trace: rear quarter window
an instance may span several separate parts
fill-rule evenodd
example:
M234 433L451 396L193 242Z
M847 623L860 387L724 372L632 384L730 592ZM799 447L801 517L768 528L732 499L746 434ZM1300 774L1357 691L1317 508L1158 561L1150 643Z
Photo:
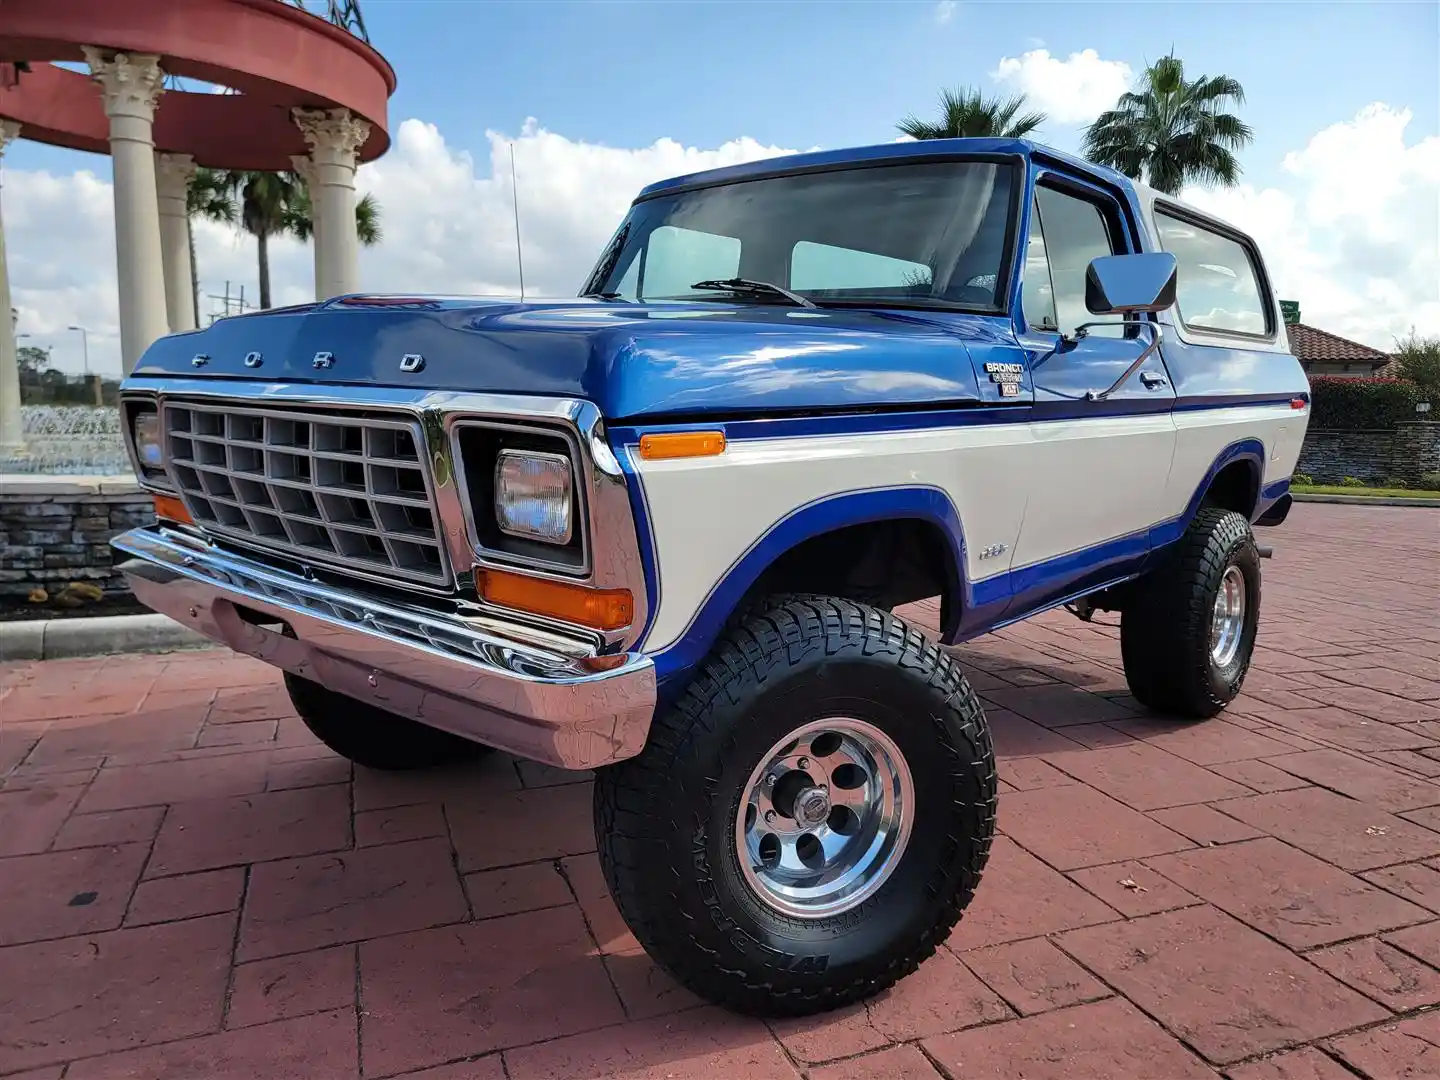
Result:
M1272 306L1252 245L1187 217L1178 216L1155 206L1154 218L1162 249L1173 254L1177 262L1177 307L1181 323L1188 329L1267 338L1274 333Z

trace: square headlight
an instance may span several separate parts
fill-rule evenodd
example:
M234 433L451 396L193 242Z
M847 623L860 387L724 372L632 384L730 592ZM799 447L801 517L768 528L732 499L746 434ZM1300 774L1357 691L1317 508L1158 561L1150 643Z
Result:
M572 533L573 480L570 460L565 455L507 449L499 452L495 475L495 510L498 525L503 534L560 545L569 543Z
M142 466L147 470L160 471L164 469L164 458L163 439L158 412L151 410L136 413L133 424L133 431L136 455Z

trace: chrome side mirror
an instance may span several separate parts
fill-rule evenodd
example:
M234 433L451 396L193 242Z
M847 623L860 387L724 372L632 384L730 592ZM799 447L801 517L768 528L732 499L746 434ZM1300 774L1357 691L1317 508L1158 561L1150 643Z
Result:
M1177 266L1175 256L1168 252L1146 252L1098 257L1090 262L1086 276L1086 307L1091 313L1101 315L1128 315L1163 311L1172 306L1176 300Z

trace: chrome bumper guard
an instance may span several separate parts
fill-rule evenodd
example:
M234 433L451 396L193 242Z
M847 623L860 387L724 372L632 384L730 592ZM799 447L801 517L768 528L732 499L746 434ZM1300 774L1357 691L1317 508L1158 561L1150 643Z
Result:
M488 621L483 629L462 618L357 597L149 525L116 537L111 545L129 558L120 567L139 602L230 648L387 711L527 758L567 769L589 769L633 757L644 747L657 701L654 663L641 653L576 657L507 639Z

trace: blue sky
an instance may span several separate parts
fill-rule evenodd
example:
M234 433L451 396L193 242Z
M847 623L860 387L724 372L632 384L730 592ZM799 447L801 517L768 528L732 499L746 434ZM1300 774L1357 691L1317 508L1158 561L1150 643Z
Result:
M1224 72L1241 80L1248 94L1243 116L1256 130L1255 144L1244 156L1247 181L1272 183L1281 158L1304 137L1376 100L1407 107L1415 114L1408 132L1416 140L1440 131L1440 92L1435 71L1440 5L1428 2L1036 3L959 1L944 22L933 0L488 0L361 0L371 39L397 69L400 84L391 104L391 123L416 116L436 124L456 149L482 150L486 128L514 134L528 116L572 139L612 146L642 146L667 135L689 146L712 147L745 134L765 145L834 147L888 141L905 114L930 112L940 87L974 84L1002 92L990 77L1000 59L1042 47L1058 58L1089 48L1136 68L1174 48L1192 74ZM22 143L6 159L15 167L108 171L108 160ZM1068 150L1076 147L1080 126L1052 123L1042 130L1046 140Z
M1410 105L1415 137L1435 133L1440 120L1435 64L1440 6L1433 3L958 3L943 24L934 2L780 2L776 0L471 3L436 0L363 0L371 36L401 72L392 115L426 117L460 145L487 126L513 132L528 115L571 138L634 147L668 135L688 145L713 146L742 134L781 147L840 146L890 140L905 113L930 111L940 86L987 85L1002 56L1016 57L1040 44L1061 58L1089 47L1135 68L1175 48L1193 74L1225 72L1239 79L1248 91L1244 117L1257 129L1246 172L1260 184L1298 139L1377 100ZM1077 128L1051 124L1044 134L1067 149L1075 144Z
M1085 123L1109 104L1149 62L1174 49L1192 76L1224 73L1241 81L1248 95L1239 112L1256 130L1238 190L1185 192L1185 196L1256 236L1281 295L1299 300L1307 322L1385 349L1411 326L1440 334L1440 92L1436 64L1440 3L1425 2L1053 3L893 0L361 0L372 41L393 63L400 81L388 114L393 148L356 180L382 203L385 243L361 253L361 286L375 290L514 294L518 288L507 154L515 139L529 294L572 295L636 190L653 179L780 152L891 141L903 116L933 114L940 89L974 86L1002 96L1023 88L1052 116L1040 138L1064 149L1077 150ZM73 322L91 328L91 360L104 369L119 365L109 159L22 142L4 154L4 209L12 288L26 342L54 346L54 362L74 370L81 360ZM256 288L253 241L221 225L195 226L203 293ZM297 242L271 244L276 304L313 297L310 253Z

